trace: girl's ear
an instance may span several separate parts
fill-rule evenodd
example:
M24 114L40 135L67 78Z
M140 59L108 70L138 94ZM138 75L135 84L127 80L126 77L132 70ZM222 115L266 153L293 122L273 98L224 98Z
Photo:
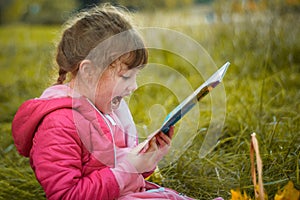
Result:
M80 63L79 68L80 79L90 87L91 86L96 84L98 80L99 76L99 73L96 66L89 60L84 60Z
M84 76L86 78L91 77L95 72L95 67L93 66L91 61L89 60L85 60L81 61L81 62L79 66L79 70L80 74Z

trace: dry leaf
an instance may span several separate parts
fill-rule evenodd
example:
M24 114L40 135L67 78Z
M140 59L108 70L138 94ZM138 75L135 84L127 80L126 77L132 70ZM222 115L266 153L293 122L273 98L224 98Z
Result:
M247 196L246 192L243 192L243 194L239 191L241 190L238 190L234 191L236 190L231 190L231 200L252 200L251 198Z
M274 200L299 200L300 198L300 191L294 188L294 185L292 181L289 181L285 187L281 190L279 190L275 196Z

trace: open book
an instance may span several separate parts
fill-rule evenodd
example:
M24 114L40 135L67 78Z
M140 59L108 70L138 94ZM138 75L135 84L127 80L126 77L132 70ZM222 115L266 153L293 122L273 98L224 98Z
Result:
M160 130L166 134L168 132L169 128L169 127L173 125L183 117L198 101L204 97L214 88L221 82L226 72L228 67L231 63L227 62L217 71L206 81L200 86L189 96L181 103L167 115L162 126Z
M221 82L230 64L231 63L227 62L218 70L207 80L201 85L190 95L185 99L174 109L168 114L163 123L160 129L159 129L148 137L146 141L143 141L146 143L154 136L161 131L166 134L168 133L170 127L174 125L176 123L190 110L197 104L197 102L207 95L207 94Z

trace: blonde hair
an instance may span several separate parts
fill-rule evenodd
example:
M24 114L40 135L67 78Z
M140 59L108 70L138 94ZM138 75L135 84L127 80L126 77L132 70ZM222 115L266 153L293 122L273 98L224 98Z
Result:
M130 63L127 63L129 69L131 69L147 63L148 58L148 54L143 41L141 37L136 30L133 29L133 26L129 19L128 12L123 9L106 4L101 7L95 7L89 10L81 12L73 19L68 21L64 30L60 41L57 46L56 61L59 67L57 83L55 84L63 84L66 78L67 73L71 73L74 77L76 75L81 61L87 58L92 59L99 64L99 59L105 59L101 61L102 67L106 67L123 54L130 52ZM122 34L119 40L112 39L108 40L110 37ZM105 45L98 45L101 43L105 43ZM111 53L115 53L114 57ZM107 57L105 58L98 58L100 57Z

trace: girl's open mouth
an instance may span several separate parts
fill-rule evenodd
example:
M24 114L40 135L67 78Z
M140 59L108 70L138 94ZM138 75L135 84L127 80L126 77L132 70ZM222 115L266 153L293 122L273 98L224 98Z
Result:
M117 96L113 98L111 102L111 105L112 109L117 109L119 106L122 99L122 96Z

